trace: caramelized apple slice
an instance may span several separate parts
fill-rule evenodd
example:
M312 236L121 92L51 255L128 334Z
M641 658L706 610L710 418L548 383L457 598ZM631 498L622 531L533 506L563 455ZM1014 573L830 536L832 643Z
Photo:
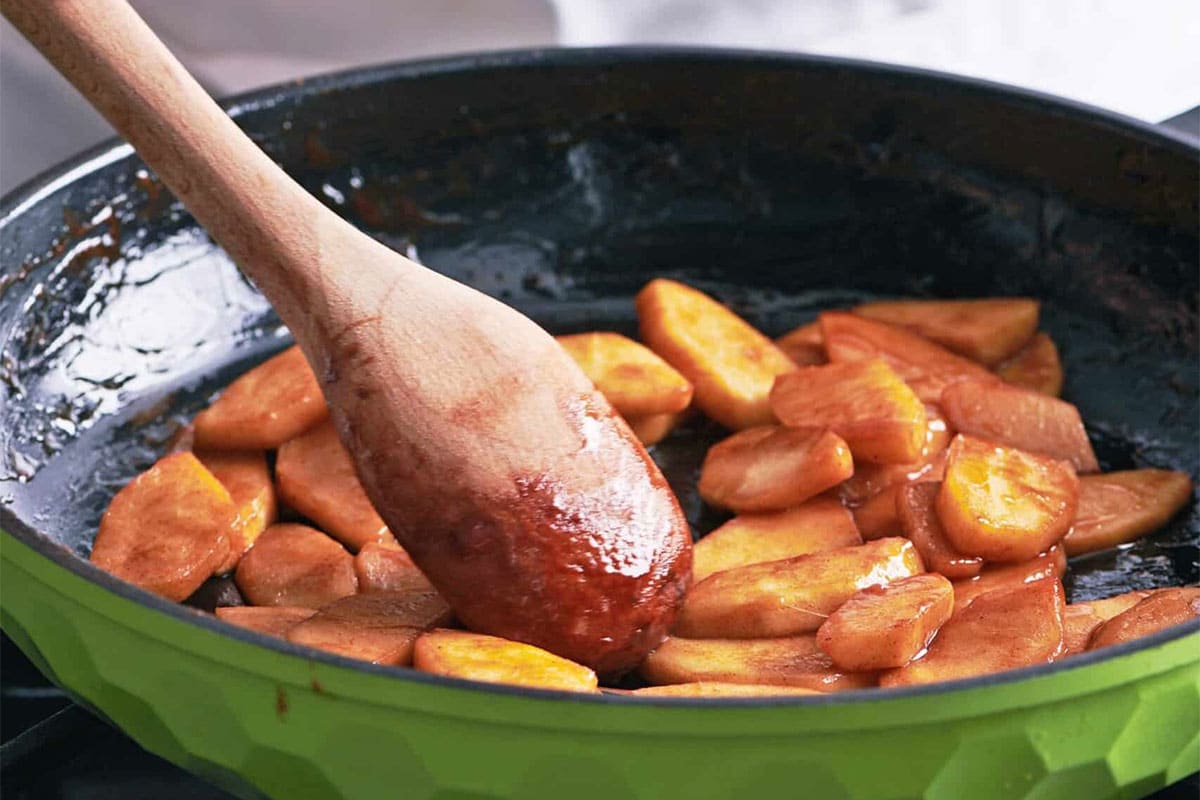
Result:
M1043 332L1038 332L1029 343L1011 358L995 368L997 375L1007 382L1016 386L1050 396L1055 397L1061 395L1063 384L1063 372L1057 348L1050 336Z
M924 656L900 668L882 673L879 685L886 687L933 683L993 673L1053 661L1061 655L1064 643L1063 609L1064 603L1061 582L1056 579L1045 579L1026 585L998 589L978 596L962 611L954 615L941 629Z
M230 552L230 538L237 526L238 512L227 490L191 452L179 452L163 458L116 493L102 517L90 557L92 563L116 577L176 602L188 597L227 560Z
M703 293L675 281L656 279L647 284L637 295L636 301L641 337L647 344L693 384L695 404L710 417L726 427L736 430L773 422L767 397L776 376L795 369L795 364L767 338L727 308Z
M897 512L899 495L903 485L895 485L883 490L852 510L855 523L864 541L877 540L886 537L896 537L903 536L903 529Z
M1069 555L1073 556L1104 549L1135 540L1161 527L1189 502L1192 491L1192 481L1186 473L1155 469L1142 469L1084 476L1080 478L1079 504L1073 527L1063 541Z
M627 417L626 421L635 435L643 445L648 447L658 443L668 435L680 422L685 417L685 413L667 413Z
M275 448L327 418L328 411L317 380L299 348L293 346L246 372L227 387L210 407L200 412L193 420L195 448L223 450L265 450Z
M819 365L827 362L823 340L819 324L814 321L800 326L775 340L775 344L798 366Z
M905 536L914 544L928 570L955 580L974 577L980 573L984 560L976 556L967 556L957 551L949 542L935 509L935 501L941 487L939 483L930 482L907 485L901 488L896 500L898 517Z
M961 381L948 386L942 394L941 406L950 425L961 433L984 438L1028 452L1046 455L1056 459L1070 461L1078 472L1096 472L1099 467L1076 406L1059 399L987 379Z
M669 697L735 697L758 696L812 695L822 694L815 690L790 686L773 686L761 684L743 684L714 681L698 681L694 682L645 687L631 692L634 696Z
M970 604L974 599L982 594L999 589L1017 587L1045 579L1061 579L1066 572L1067 562L1066 556L1061 546L1056 546L1028 561L1012 564L986 566L976 578L954 581L955 599L955 613L959 612Z
M1151 594L1149 590L1138 590L1100 600L1067 604L1064 613L1064 655L1072 655L1086 651L1092 633L1104 622L1131 608Z
M681 608L674 631L677 635L692 638L760 638L788 636L817 630L828 615L857 592L869 586L882 585L923 571L920 557L909 541L898 538L888 538L855 546L741 567L714 574L693 587Z
M446 676L484 682L577 692L597 692L597 675L591 669L531 645L491 636L456 630L434 630L417 639L414 654L414 665L418 670Z
M406 665L411 663L414 643L424 630L445 623L450 619L450 610L441 597L427 585L408 591L378 592L348 596L323 607L314 616L290 629L286 635L290 641L347 657L379 664Z
M818 497L794 508L782 511L739 515L699 540L693 548L693 584L715 573L750 564L772 561L859 544L862 540L848 510L834 498Z
M956 353L990 366L998 363L1018 352L1034 335L1038 324L1039 302L1029 298L987 298L982 299L881 301L862 304L851 310L856 314L883 322L908 328Z
M279 449L276 464L276 479L279 496L284 502L310 519L353 551L370 542L393 543L394 538L366 495L349 454L342 444L332 423L327 422L284 444Z
M936 574L923 574L895 581L885 586L869 587L854 595L828 617L817 632L817 643L839 669L862 672L903 666L924 649L951 616L954 600L952 584L944 577Z
M855 463L855 473L840 486L839 493L844 501L852 507L860 505L881 492L896 485L925 480L941 481L944 470L944 453L952 437L945 420L935 406L925 406L926 427L920 456L914 461L904 464L881 464Z
M260 606L295 606L318 608L358 591L352 556L338 543L319 531L304 525L281 523L270 527L260 535L254 545L242 558L235 573L235 582L248 602Z
M951 545L960 553L993 561L1015 562L1032 558L1058 542L1072 525L1078 504L1079 480L1068 463L959 434L948 448L945 477L936 501L937 511Z
M238 512L237 522L230 533L230 554L216 571L224 574L234 569L241 557L263 531L276 520L277 512L275 493L264 451L197 451L195 455L229 492Z
M1093 650L1130 641L1200 617L1200 587L1180 587L1155 591L1132 607L1098 626L1091 635L1088 649Z
M856 463L908 464L919 458L925 443L927 426L924 406L914 393L886 363L875 358L870 360L805 367L778 377L770 394L771 407L778 419L786 426L809 428L828 428L847 442Z
M699 495L709 504L742 512L774 511L794 506L836 485L853 473L853 460L843 439L827 431L765 426L742 431L710 447L703 464L698 484Z
M691 402L693 391L691 384L680 373L647 347L620 334L609 332L594 332L555 337L559 343L576 362L618 413L627 418L631 416L668 414L683 411Z
M968 378L995 379L987 369L908 330L847 312L823 312L819 318L827 354L831 362L837 363L881 358L914 390L922 402L937 403L945 387L955 381Z
M815 635L752 640L736 639L713 639L697 640L669 637L643 661L639 673L652 684L676 684L713 681L732 683L799 687L821 692L831 692L875 686L875 673L847 673L838 670L827 655L816 646Z
M360 592L394 591L407 587L415 574L425 580L423 575L405 550L397 544L368 543L361 548L354 558L354 567Z
M280 606L257 607L253 606L216 607L215 614L219 619L234 625L278 638L286 638L287 632L300 623L313 616L317 610L302 607Z

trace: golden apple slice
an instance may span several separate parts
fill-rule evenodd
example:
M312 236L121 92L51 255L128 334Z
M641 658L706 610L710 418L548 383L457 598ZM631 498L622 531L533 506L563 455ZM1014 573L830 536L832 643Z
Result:
M423 634L416 642L412 664L418 670L446 676L483 682L580 692L597 692L597 675L589 668L558 656L532 645L465 631L442 629Z
M853 307L853 313L883 322L908 328L956 353L990 366L1012 356L1027 344L1036 331L1039 315L1039 302L1033 299L1020 297L942 300L906 300L870 302Z
M1097 472L1099 467L1078 411L1075 406L1060 399L987 379L983 380L965 380L947 386L942 395L941 406L950 426L961 433L986 439L1021 450L1071 462L1079 473Z
M635 297L641 336L647 345L676 369L694 386L694 403L710 417L726 427L736 430L771 423L773 419L767 397L776 376L797 367L780 348L729 309L698 290L672 280L656 279L647 284Z
M235 573L235 582L248 602L258 606L295 606L319 608L358 591L352 556L338 543L318 530L300 524L280 523L270 527L260 535L254 545L242 558Z
M678 684L713 681L731 683L798 687L821 692L831 692L870 687L876 684L876 673L849 673L838 670L827 655L816 646L815 635L750 640L738 639L715 639L691 640L670 636L642 662L640 673L648 682L656 684Z
M900 668L882 673L879 685L886 687L926 684L994 673L1051 661L1061 656L1064 644L1063 608L1064 602L1061 582L1056 579L1046 579L1023 585L994 590L976 597L965 609L951 617L929 646L925 655Z
M1186 473L1155 469L1142 469L1081 476L1078 509L1073 526L1064 539L1064 545L1069 555L1073 556L1104 549L1135 540L1160 528L1190 501L1193 483Z
M1151 594L1150 590L1138 590L1100 600L1074 603L1066 605L1064 612L1064 655L1071 655L1081 653L1087 650L1091 635L1102 623L1131 608Z
M841 503L832 498L818 496L794 508L782 511L739 515L700 539L693 547L693 584L715 573L750 564L779 560L863 543L851 515Z
M404 591L360 594L343 598L320 609L315 615L292 628L286 635L290 641L347 657L379 664L406 665L411 662L414 642L424 630L448 622L451 616L450 609L438 594L427 584Z
M301 434L328 417L328 411L317 379L299 348L294 345L248 371L231 383L209 407L198 414L193 421L194 447L202 449L227 450L265 450L277 448L284 442Z
M1180 587L1155 591L1132 607L1104 622L1093 631L1089 641L1089 649L1094 650L1134 640L1200 617L1200 587Z
M1061 546L1056 546L1034 558L1024 562L986 566L977 577L954 582L955 598L955 613L959 612L970 604L974 599L982 594L999 589L1021 586L1045 579L1061 579L1066 572L1067 564L1066 556Z
M775 340L775 344L790 357L797 366L817 365L827 363L824 345L819 324L814 321L800 326Z
M234 625L278 638L286 638L287 632L316 613L315 609L301 607L281 606L231 606L215 608L215 614L219 619Z
M405 550L397 544L368 543L361 548L354 558L354 567L360 592L393 591L402 589L410 585L414 575L420 576L424 580L423 575Z
M759 512L780 510L795 506L836 485L853 473L852 457L844 441L829 431L796 429L777 426L764 426L740 431L710 448L703 464L698 484L699 495L709 504L739 512Z
M715 574L695 585L686 597L673 630L677 635L689 638L761 638L789 636L817 630L827 617L855 593L869 586L882 585L924 571L919 556L910 542L900 538L887 538L860 545L736 568Z
M908 464L921 457L927 430L925 408L915 394L885 362L876 359L805 367L778 377L770 394L771 407L780 421L789 427L828 428L847 442L856 463Z
M618 413L627 418L631 416L668 414L684 411L691 402L693 390L687 379L649 348L622 335L610 332L594 332L555 337L559 343L576 362Z
M1018 562L1032 558L1060 541L1072 525L1078 505L1079 480L1069 463L959 434L948 448L945 476L936 500L936 508L950 544L960 553L991 561Z
M186 599L228 560L231 535L238 535L238 511L225 487L189 452L179 452L164 457L120 490L113 498L101 519L90 557L92 563L116 577L176 602Z
M894 486L924 480L941 481L944 473L944 453L952 439L952 434L940 412L935 406L925 405L926 428L920 456L914 461L904 464L884 464L854 463L855 473L839 487L839 494L850 507L858 507L881 492Z
M897 513L904 534L916 547L927 569L954 580L970 578L980 574L984 561L977 556L967 556L957 551L949 541L935 510L935 502L941 487L937 482L909 484L901 488L897 500Z
M626 420L632 431L642 444L648 447L658 443L668 435L687 415L683 413L665 413L639 416L630 416Z
M965 378L996 379L986 368L906 329L845 312L823 312L819 318L827 354L831 362L837 363L881 358L914 390L923 403L938 403L945 386Z
M906 664L925 648L950 617L954 606L953 588L949 580L938 574L922 574L892 582L884 586L873 586L856 593L828 617L817 632L817 644L839 668L849 671L869 671L900 667Z
M277 509L275 491L268 468L265 451L196 451L195 455L229 492L238 512L238 520L230 535L230 555L216 571L224 574L233 570L242 556L265 529L276 521Z
M1063 371L1056 346L1048 334L1039 332L1031 339L1029 343L1011 358L995 368L997 375L1010 384L1051 396L1056 397L1061 394L1064 380Z

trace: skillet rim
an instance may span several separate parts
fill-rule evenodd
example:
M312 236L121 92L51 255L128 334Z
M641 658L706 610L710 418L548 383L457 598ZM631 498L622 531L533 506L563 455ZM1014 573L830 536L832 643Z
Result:
M850 70L882 77L938 84L964 92L1025 105L1039 112L1102 126L1200 163L1200 138L1077 101L993 81L926 69L843 57L760 50L679 46L634 45L617 47L516 49L393 62L341 70L252 90L219 102L233 117L333 91L444 74L533 67L594 66L698 60L715 63ZM237 627L114 578L20 520L8 508L0 507L0 534L5 532L58 566L129 601L209 631L311 661L419 683L488 694L604 705L629 703L670 708L769 708L799 706L842 706L971 691L1070 672L1151 649L1200 633L1200 619L1169 628L1144 638L1054 662L964 679L912 687L874 688L810 696L684 698L580 693L492 684L423 673L409 667L380 666L331 654ZM19 221L22 213L54 193L134 153L133 148L116 136L32 177L0 199L0 229Z

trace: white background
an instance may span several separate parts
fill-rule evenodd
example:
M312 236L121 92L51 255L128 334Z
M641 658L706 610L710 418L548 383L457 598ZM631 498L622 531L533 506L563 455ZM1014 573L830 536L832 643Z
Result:
M135 6L209 89L218 96L290 78L367 63L473 50L555 44L685 43L794 50L859 57L939 69L1025 86L1091 103L1149 121L1158 121L1200 104L1200 0L203 0L135 0ZM7 191L43 169L109 135L109 129L7 24L0 26L0 192Z

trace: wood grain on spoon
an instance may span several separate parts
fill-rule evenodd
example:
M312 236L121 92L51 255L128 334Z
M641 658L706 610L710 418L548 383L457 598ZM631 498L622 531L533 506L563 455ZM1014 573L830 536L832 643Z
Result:
M626 426L547 333L512 309L402 257L346 223L291 180L224 114L123 0L0 0L3 13L111 122L268 297L314 366L334 418L370 496L388 525L469 628L532 643L609 673L629 668L660 640L674 616L691 570L690 539L683 515L658 471Z

